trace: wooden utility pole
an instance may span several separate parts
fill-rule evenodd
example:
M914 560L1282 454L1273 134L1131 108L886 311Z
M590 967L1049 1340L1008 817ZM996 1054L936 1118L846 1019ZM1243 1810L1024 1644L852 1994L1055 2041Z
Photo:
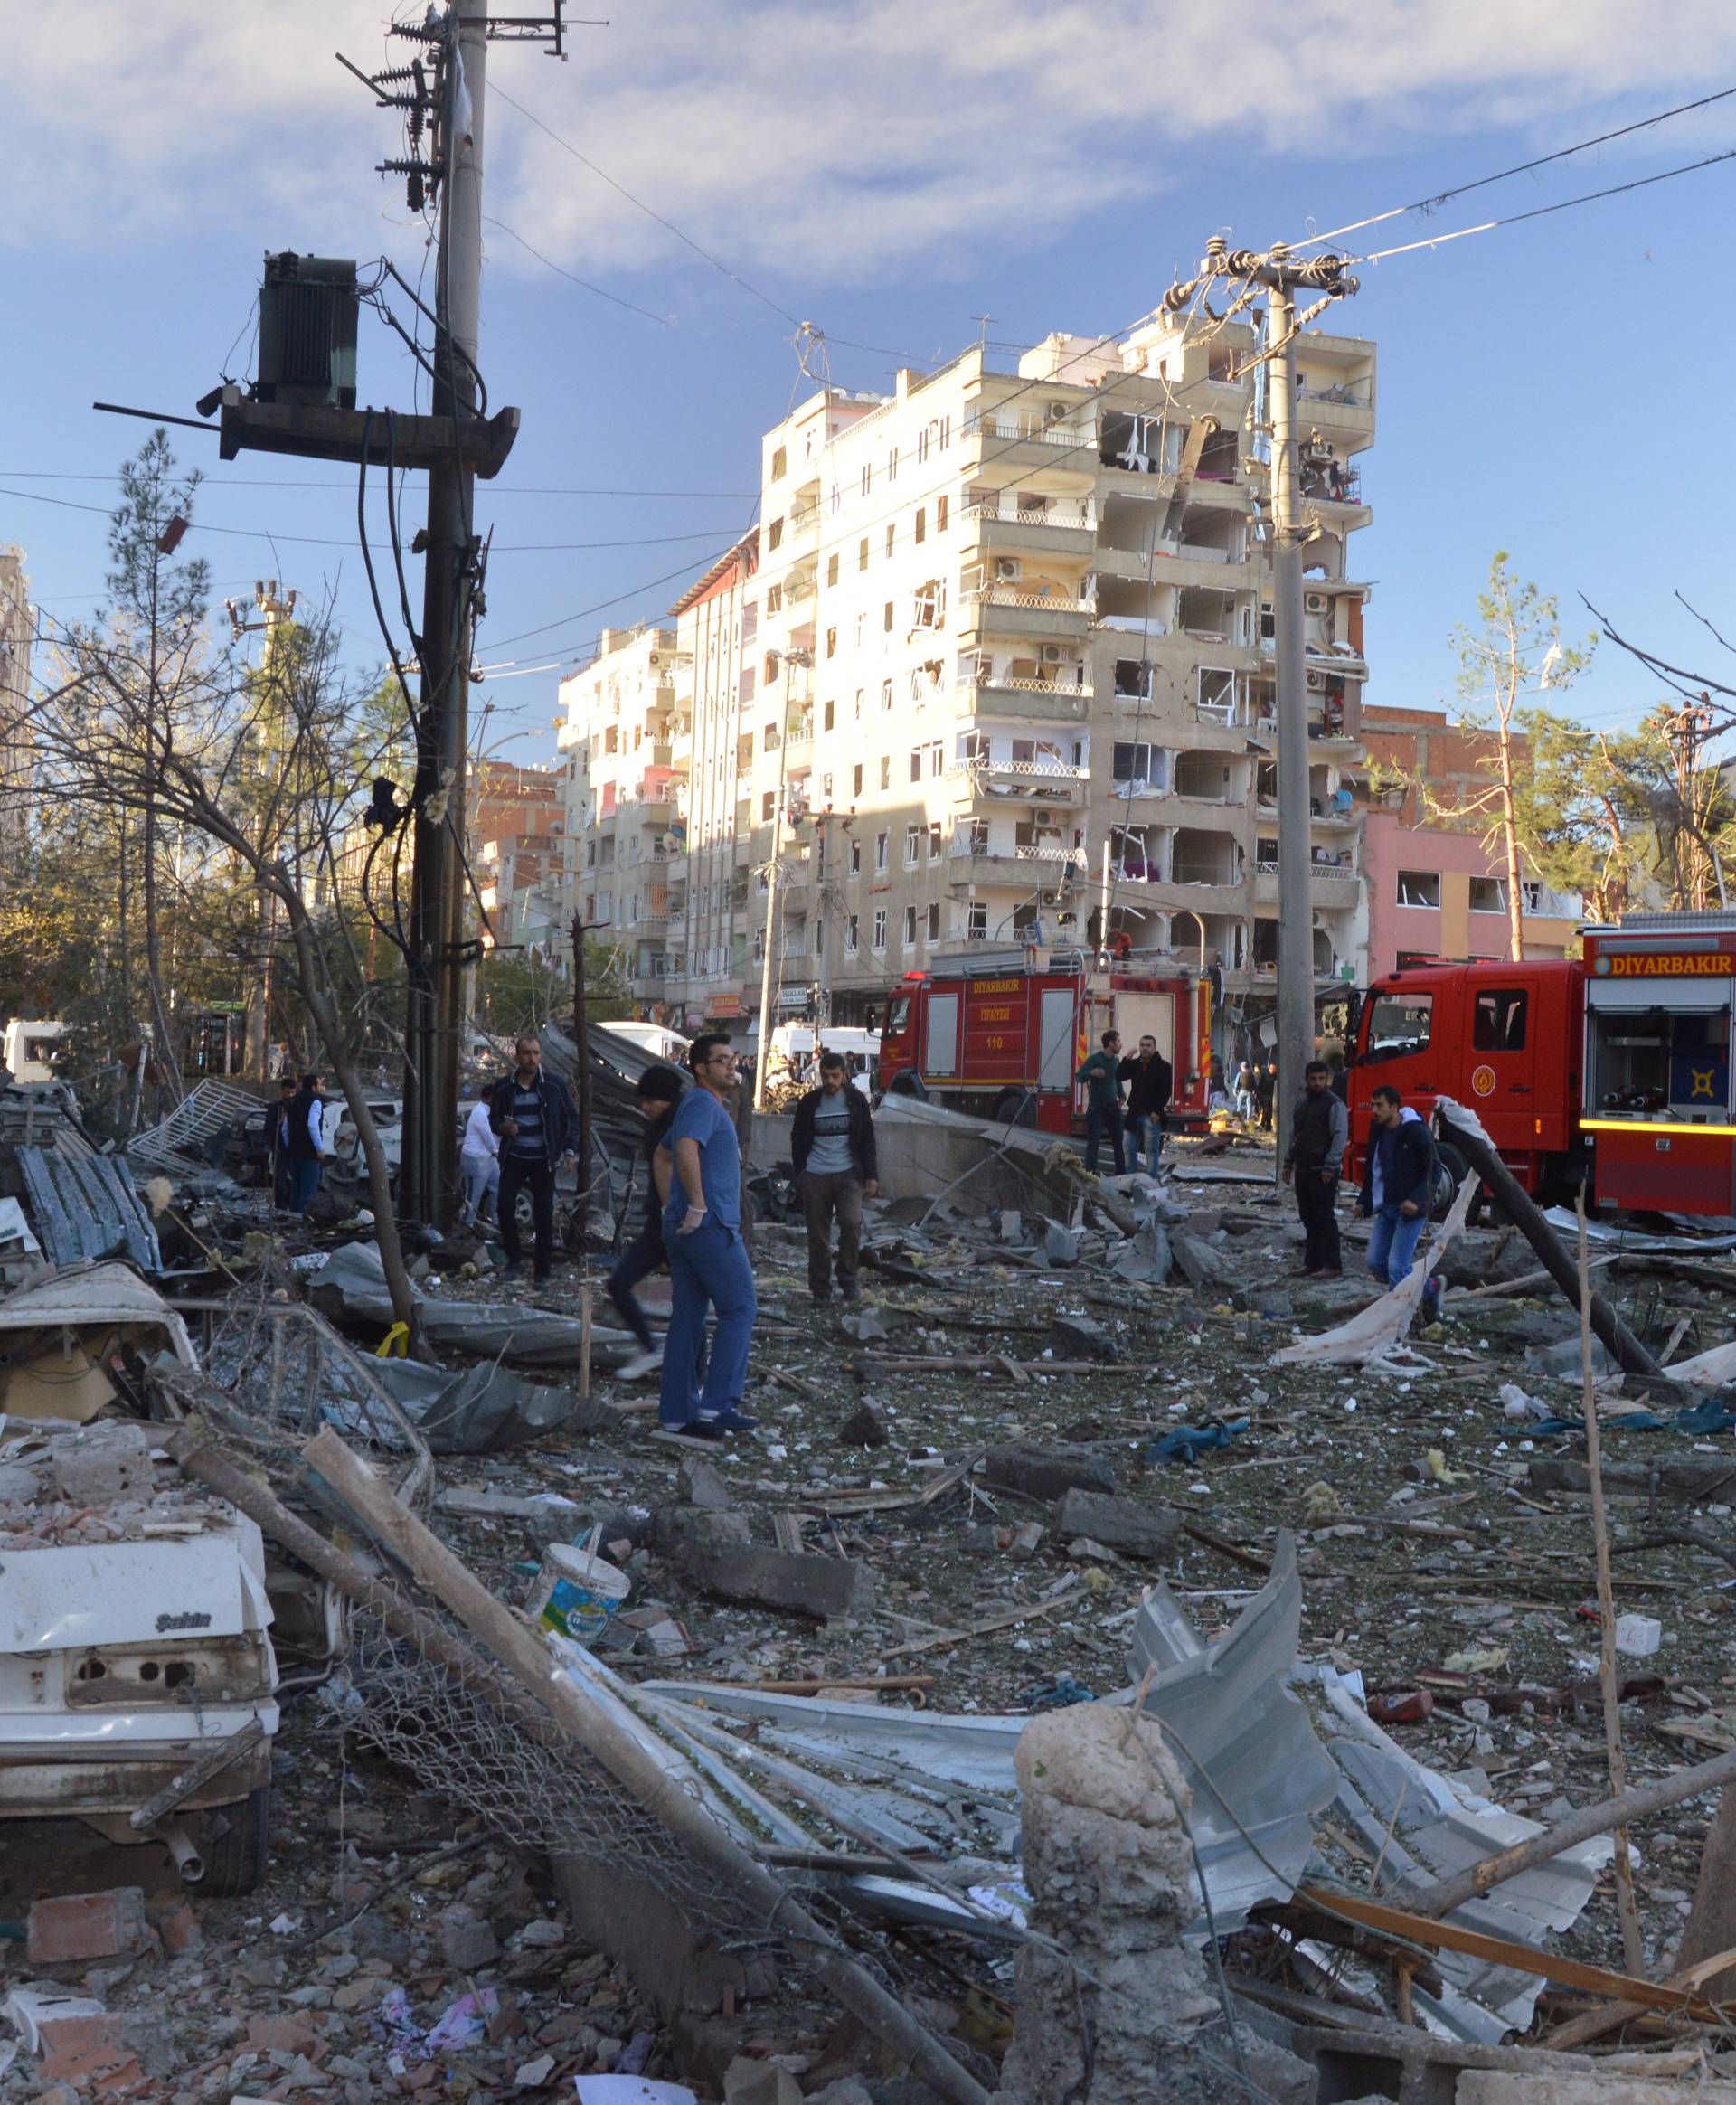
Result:
M475 464L461 448L429 468L413 827L414 867L409 928L404 1134L400 1202L409 1215L445 1225L453 1205L464 914L467 702L475 598L480 580L480 543L474 526ZM437 319L433 411L461 428L477 413L484 109L487 27L486 0L450 0L442 54L437 150L443 149L440 237L433 298Z

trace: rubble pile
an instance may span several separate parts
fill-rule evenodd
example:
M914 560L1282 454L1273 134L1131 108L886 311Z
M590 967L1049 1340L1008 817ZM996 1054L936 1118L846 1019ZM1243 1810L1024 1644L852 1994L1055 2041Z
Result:
M267 1532L288 1680L253 1703L278 1801L259 1890L231 1896L177 1875L176 1814L71 1848L46 1810L17 1821L6 1903L27 1934L0 1948L0 2097L214 2099L592 2094L586 2082L637 2078L646 2100L1118 2101L1155 2067L1175 2098L1354 2097L1353 2068L1386 2096L1667 2094L1736 2074L1708 1981L1729 1968L1722 1762L1735 1752L1736 1414L1714 1378L1733 1330L1736 1238L1663 1233L1595 1249L1599 1289L1665 1372L1641 1379L1593 1348L1642 1974L1625 1955L1614 1887L1579 1320L1509 1228L1462 1227L1436 1247L1445 1300L1355 1321L1377 1290L1354 1274L1363 1231L1348 1225L1344 1279L1292 1277L1300 1237L1257 1146L1180 1152L1165 1178L1085 1179L1069 1152L1027 1141L992 1147L994 1185L871 1202L860 1304L819 1310L807 1298L805 1239L762 1177L750 1437L722 1447L664 1432L596 1312L599 1268L504 1296L486 1255L420 1271L444 1366L368 1360L390 1325L359 1243L271 1274L197 1373L162 1319L173 1364L138 1350L143 1307L61 1326L114 1380L81 1419L6 1424L0 1449L0 1560L14 1550L186 1553L199 1536L252 1527L198 1475L201 1440L239 1462ZM45 1959L29 1904L104 1893L115 1949ZM1577 1817L1576 1837L1468 1898L1433 1900L1469 1868ZM405 1534L357 1508L332 1429L400 1486ZM301 1296L365 1348L296 1349ZM740 1903L768 1875L815 1927L798 1932ZM854 1952L898 1996L852 2002ZM187 1810L220 1847L223 1816L212 1785Z

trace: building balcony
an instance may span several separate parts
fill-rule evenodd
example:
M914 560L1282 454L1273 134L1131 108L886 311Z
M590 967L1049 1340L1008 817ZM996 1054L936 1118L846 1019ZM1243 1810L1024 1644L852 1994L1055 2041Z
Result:
M998 801L1027 801L1064 807L1083 804L1089 797L1090 768L1054 766L1031 761L968 760L955 763L947 769L947 779L952 786L956 802L964 803L978 798Z
M1055 722L1076 722L1084 718L1092 692L1090 685L1078 682L993 675L958 681L954 691L957 714Z
M1351 447L1372 444L1375 429L1375 411L1368 397L1367 384L1323 387L1305 386L1297 391L1296 423L1305 437L1310 428Z
M1040 418L1010 411L999 417L989 414L967 417L961 433L964 447L976 448L976 459L984 467L1012 475L1044 469L1078 472L1082 477L1095 478L1098 472L1098 440L1095 433L1063 421L1049 423Z
M1082 882L1087 874L1078 850L1068 846L1027 845L959 849L956 843L947 861L946 882L954 889L969 883L1014 884L1029 889L1038 885L1057 889L1074 878Z
M1089 536L1095 532L1097 524L1092 506L1085 497L1053 499L1043 510L1022 507L1011 497L999 501L967 504L958 514L962 546L1024 556L1044 553L1076 554L1090 547Z
M1354 864L1331 865L1316 863L1310 864L1309 891L1311 908L1329 912L1353 911L1359 902L1361 876ZM1276 905L1281 901L1281 884L1277 862L1262 861L1256 865L1254 897L1258 905Z
M1096 602L1082 597L1021 590L1016 585L986 585L963 597L958 612L961 629L997 638L1081 638L1094 614Z

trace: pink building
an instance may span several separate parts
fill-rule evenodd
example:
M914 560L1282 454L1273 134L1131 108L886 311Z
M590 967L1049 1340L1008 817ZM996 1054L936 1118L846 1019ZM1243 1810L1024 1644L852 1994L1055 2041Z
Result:
M1367 954L1370 980L1412 962L1507 958L1510 946L1507 882L1502 856L1485 848L1478 835L1408 825L1401 813L1374 807L1366 813L1363 845L1368 913ZM1580 901L1554 893L1534 880L1521 883L1524 956L1531 958L1561 958L1576 938Z

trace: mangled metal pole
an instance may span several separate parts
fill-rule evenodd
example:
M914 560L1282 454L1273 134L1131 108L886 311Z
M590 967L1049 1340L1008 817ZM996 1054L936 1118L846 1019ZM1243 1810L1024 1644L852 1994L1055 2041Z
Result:
M1537 1252L1540 1260L1571 1305L1580 1305L1580 1282L1575 1261L1543 1213L1502 1161L1480 1125L1449 1100L1441 1099L1435 1113L1441 1131L1491 1190L1499 1204ZM1640 1377L1666 1378L1650 1352L1631 1332L1614 1308L1599 1293L1590 1295L1590 1326L1622 1371Z

